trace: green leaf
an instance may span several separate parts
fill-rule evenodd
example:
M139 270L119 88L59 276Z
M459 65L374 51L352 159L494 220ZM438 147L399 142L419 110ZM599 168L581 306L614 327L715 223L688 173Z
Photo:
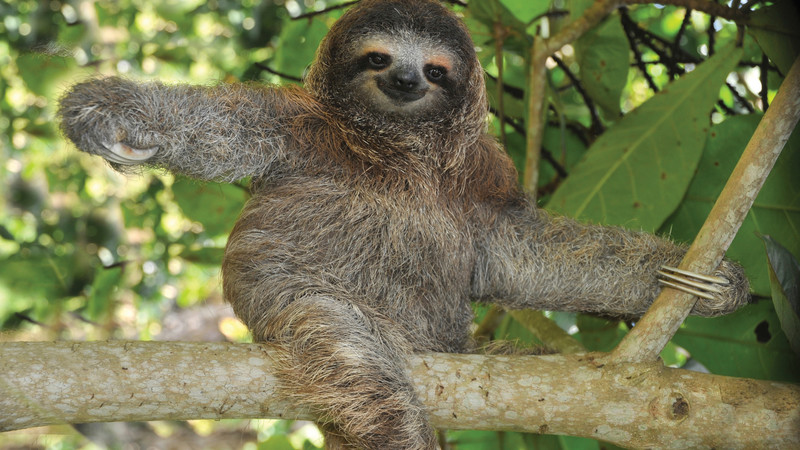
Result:
M550 7L550 2L544 1L516 0L499 0L508 10L513 12L514 16L519 20L525 23L529 22L533 19L540 16L548 11Z
M702 152L708 128L709 113L718 97L721 84L739 61L741 49L729 47L721 50L714 56L627 115L598 139L586 154L582 161L555 193L548 205L551 210L582 219L650 230L656 230L679 204L690 182Z
M503 40L503 48L509 50L521 52L528 48L530 43L528 35L526 31L526 24L521 21L499 0L476 0L469 3L468 9L474 19L485 25L488 29L488 33L493 38L488 40L484 43L491 43L491 47L494 48L495 36L494 30L496 25L501 27L505 33Z
M72 278L72 271L74 265L69 257L54 258L49 255L38 252L32 256L24 256L20 254L16 254L4 259L0 259L0 284L15 296L36 299L55 299L67 294L68 284ZM4 300L1 296L0 300Z
M521 34L525 34L525 25L499 0L475 0L468 3L468 8L473 17L491 28L496 24L501 24L505 27L511 28Z
M617 16L609 16L601 24L585 33L575 44L577 60L580 66L581 81L588 94L597 104L609 119L616 119L620 114L620 98L627 81L630 68L629 59L629 45L628 40Z
M772 290L772 298L778 318L790 344L795 353L800 357L800 264L788 250L769 236L762 236L766 247Z
M800 255L800 186L797 182L797 175L800 171L800 133L795 132L790 138L750 210L727 253L727 257L742 263L751 283L751 290L760 296L769 296L771 292L768 270L763 255L763 245L756 233L772 235L776 240L785 243L790 252ZM670 233L674 239L686 242L692 241L702 225L762 117L759 113L746 116L736 116L712 127L705 150L697 169L697 173L681 205L665 224L662 231Z
M201 183L184 178L180 178L175 181L172 188L176 201L185 215L192 220L201 223L208 234L213 236L229 233L248 197L247 193L241 188L226 183Z
M783 0L765 8L761 8L753 12L750 18L750 25L746 28L759 45L784 76L788 73L789 69L797 56L800 55L800 16L793 1Z
M295 447L292 445L287 436L281 435L273 435L265 441L260 443L257 448L260 450L295 450Z
M99 267L96 271L96 275L92 285L91 291L86 308L86 313L89 319L96 320L106 317L108 312L113 311L114 305L112 301L112 295L122 279L123 271L121 266L107 268L105 267Z
M16 64L20 73L24 74L23 80L29 89L34 93L41 96L49 98L55 98L59 95L59 90L64 84L66 80L73 76L78 69L73 58L57 56L43 53L26 53L16 58Z
M589 351L601 351L605 352L613 350L620 342L627 332L622 328L619 320L611 320L595 317L585 314L577 314L577 326L580 331L575 336L584 346Z
M586 145L572 129L566 128L562 129L554 126L546 126L544 132L542 143L542 149L548 151L557 162L562 165L568 173L578 164L587 149ZM540 172L539 181L540 187L553 183L558 175L554 167L547 160L543 159L540 164ZM519 168L524 167L524 161L525 157L524 150L525 146L524 141L514 149L509 144L509 153L512 157Z
M504 112L506 116L513 117L521 117L525 112L526 105L524 103L521 99L515 97L506 91L504 90L503 96L504 104ZM497 96L497 82L491 78L487 78L486 83L487 93L492 106L497 107L498 103ZM508 80L507 79L503 85L509 85Z
M317 49L322 39L328 31L326 24L319 17L309 21L303 20L291 21L281 30L280 43L276 50L276 55L273 61L274 69L286 75L301 77L314 58Z
M771 302L763 301L745 307L730 315L714 318L689 317L673 338L673 342L689 351L693 358L700 362L713 373L723 375L781 381L800 382L800 359L793 353L781 328Z
M201 247L197 248L191 247L193 248L187 248L180 252L179 256L183 259L187 261L199 264L212 265L217 266L222 262L224 254L224 248L216 247Z

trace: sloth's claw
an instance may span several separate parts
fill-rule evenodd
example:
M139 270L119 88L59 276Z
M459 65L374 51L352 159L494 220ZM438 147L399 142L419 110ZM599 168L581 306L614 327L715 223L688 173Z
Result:
M729 280L721 277L699 274L689 271L667 266L662 266L662 269L657 272L659 276L659 283L705 299L712 300L716 299L714 294L720 294L723 292L717 285L725 285L729 284Z
M139 149L133 148L120 142L118 142L112 145L102 144L105 149L103 156L108 160L117 164L130 165L137 164L150 158L157 152L158 147L155 147L147 149Z

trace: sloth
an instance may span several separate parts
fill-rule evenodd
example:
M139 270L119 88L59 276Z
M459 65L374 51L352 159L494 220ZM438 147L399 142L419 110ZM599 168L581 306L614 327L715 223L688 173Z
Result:
M364 0L340 17L322 42L303 88L246 83L194 86L132 81L115 77L97 78L75 85L61 98L58 114L63 134L83 151L104 157L115 169L131 173L148 166L204 180L232 181L250 177L252 194L229 237L222 266L224 295L256 340L275 348L276 375L281 392L317 414L329 448L436 448L435 433L406 373L406 357L412 352L467 352L475 349L470 336L471 302L494 302L508 309L526 308L582 312L632 318L644 313L661 288L658 274L663 266L677 266L687 248L647 233L580 223L542 211L520 189L511 160L487 132L488 107L483 72L467 29L453 12L431 0ZM705 284L692 313L709 317L729 313L749 301L749 285L740 266L725 259ZM673 283L688 289L681 275Z

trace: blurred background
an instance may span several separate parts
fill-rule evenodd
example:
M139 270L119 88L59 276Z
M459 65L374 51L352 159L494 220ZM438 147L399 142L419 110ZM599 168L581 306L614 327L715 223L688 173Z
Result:
M301 79L321 38L343 10L326 1L95 1L21 0L0 2L0 340L153 340L250 341L248 333L222 299L219 267L226 238L248 196L248 179L235 184L201 183L153 171L126 177L111 170L102 160L78 152L60 136L53 114L59 97L71 84L93 76L116 74L140 80L206 84L245 81L292 84ZM630 112L726 46L741 42L744 56L727 76L708 114L711 132L697 143L697 160L680 192L680 204L649 205L660 218L597 216L582 219L646 229L690 243L781 81L783 60L791 61L797 49L788 39L773 41L710 14L667 5L641 5L618 11L594 31L548 60L548 111L538 189L543 207L561 189L578 189L564 182L592 144ZM744 263L759 301L732 316L716 319L690 318L662 354L666 364L727 375L800 382L800 363L785 332L787 319L775 314L775 302L787 301L773 295L764 243L754 232L770 235L796 256L800 253L800 140L794 135L728 255ZM592 2L584 1L472 0L468 6L448 1L468 23L486 71L493 112L491 127L522 171L524 167L527 59L533 33L554 33ZM322 439L314 424L272 420L204 421L64 425L0 434L0 449L193 448L299 449L322 447ZM611 446L586 439L501 432L458 431L445 435L449 449L607 448ZM581 315L549 312L545 314L590 350L610 351L633 324ZM474 306L486 339L513 339L525 344L539 342L525 325L485 305ZM763 2L734 2L763 13L761 17L791 16L794 7ZM784 254L783 264L790 269L797 262Z

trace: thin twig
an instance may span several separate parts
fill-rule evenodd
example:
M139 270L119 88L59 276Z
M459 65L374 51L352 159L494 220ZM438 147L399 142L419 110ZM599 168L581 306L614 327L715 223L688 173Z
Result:
M679 29L674 38L673 45L674 50L673 53L677 53L680 48L680 42L690 22L692 11L691 9L686 9L681 25Z
M261 63L256 62L254 65L258 68L269 73L276 75L280 77L291 81L302 82L302 78L287 74L276 71L265 65Z
M653 64L651 63L647 63L643 60L643 56L638 47L638 39L634 30L635 25L628 15L627 8L620 8L621 22L632 52L634 56L635 65L637 66L642 74L651 90L655 93L659 92L659 88L650 74L647 69L646 64Z
M525 95L525 91L522 89L508 84L502 83L503 91L507 94L511 95L513 98L520 99L524 99ZM492 75L485 71L485 76L490 79L497 83L500 83L499 78Z
M321 10L305 13L291 18L291 20L296 20L309 19L319 15L325 14L332 11L349 7L359 2L361 0L354 0L327 7Z
M554 19L569 16L569 10L551 10L538 15L534 17L526 23L525 27L526 29L543 18Z
M604 127L597 111L596 105L584 88L580 81L563 61L555 55L550 56L565 73L572 83L573 86L581 96L589 110L592 123L591 128L592 132L596 135L602 134Z
M762 54L762 58L760 66L760 71L761 91L759 94L761 98L762 102L762 110L766 112L769 106L768 91L769 60L766 54Z
M582 344L562 329L552 320L546 317L542 311L526 310L512 310L509 314L529 331L547 347L556 350L560 353L565 354L585 352L586 350Z
M504 63L503 46L507 32L500 21L494 23L493 32L495 43L495 59L498 75L498 81L496 87L497 107L500 114L498 115L500 132L500 141L503 149L507 149L507 136L505 126L504 85Z
M542 159L548 162L551 166L561 178L566 178L568 174L564 167L553 155L547 148L543 147L540 150ZM524 137L526 137L526 131L524 127L518 123L512 118L508 116L505 116L506 124L510 126L519 134ZM588 143L579 131L569 125L568 126L582 142L588 146ZM493 115L498 116L500 112L490 106L489 110Z
M700 11L710 15L716 16L742 24L747 24L749 17L745 10L729 7L726 5L706 0L659 0L658 3L660 4L677 6ZM625 4L652 4L654 0L623 0Z
M715 45L716 31L714 27L714 24L716 20L716 16L712 15L709 18L709 26L707 30L708 38L708 57L712 56L715 52Z

